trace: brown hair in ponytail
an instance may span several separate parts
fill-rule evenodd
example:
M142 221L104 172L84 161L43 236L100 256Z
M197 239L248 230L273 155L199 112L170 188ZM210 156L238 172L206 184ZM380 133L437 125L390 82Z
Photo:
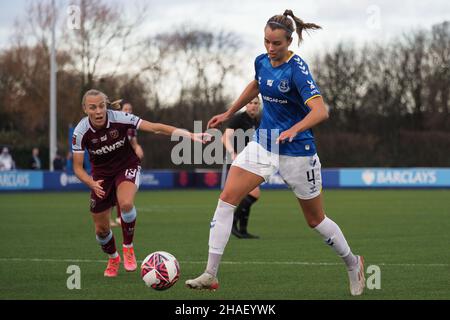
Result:
M292 10L287 9L282 15L276 15L272 17L268 20L267 24L272 30L279 29L283 29L286 31L288 40L290 38L295 30L299 38L298 45L302 42L303 38L302 34L303 30L307 30L311 29L312 30L321 29L320 26L313 23L306 23L304 22L293 14ZM295 29L292 21L293 20L295 23ZM291 17L292 19L290 19L287 17Z

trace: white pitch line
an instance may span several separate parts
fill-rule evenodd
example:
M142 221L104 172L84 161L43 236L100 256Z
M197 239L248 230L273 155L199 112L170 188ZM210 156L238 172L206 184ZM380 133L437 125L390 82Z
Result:
M339 266L343 263L319 262L286 261L280 261L222 261L221 264L240 265L275 265L292 265L315 266ZM100 260L78 259L60 259L38 258L0 258L0 262L52 262L59 263L63 262L70 263L106 263L108 260ZM378 263L375 265L382 266L393 266L416 267L450 267L450 264L440 264L432 263L428 264L412 263ZM206 261L180 261L180 264L206 264ZM140 263L143 261L138 261L136 262Z

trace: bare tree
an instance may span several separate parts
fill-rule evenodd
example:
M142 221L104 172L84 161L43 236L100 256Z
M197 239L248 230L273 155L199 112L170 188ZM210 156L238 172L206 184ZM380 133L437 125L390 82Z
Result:
M92 86L96 77L100 76L113 76L118 72L119 68L125 69L124 57L136 44L132 42L132 37L137 28L143 23L149 8L145 6L139 9L139 14L133 19L127 19L122 8L110 2L101 0L79 0L73 4L79 6L81 14L81 22L80 29L67 30L65 34L66 39L65 43L73 54L75 69L80 70L82 78L81 83L82 84L81 91L83 92ZM100 65L111 70L108 74L99 74L99 68Z
M447 21L433 26L431 33L430 55L431 61L431 74L432 74L428 80L431 87L430 98L431 106L431 110L438 113L442 112L446 114L447 116L450 115L450 21Z
M365 51L359 52L352 44L348 45L341 43L331 52L326 54L323 58L316 61L317 69L316 77L327 101L331 105L331 110L347 128L358 132L360 124L360 113L362 108L367 108L363 104L363 98L366 94L368 75L365 69L366 65L366 56Z
M175 105L180 108L184 106L190 109L185 115L189 121L204 118L224 107L224 103L228 100L226 93L226 80L230 77L239 75L239 69L237 63L237 49L240 44L240 38L233 33L222 31L217 32L205 31L207 28L191 28L187 26L181 26L173 32L159 34L146 40L143 44L142 51L147 53L143 58L141 77L148 79L148 90L153 96L152 106L155 102L159 108L162 101L166 101L165 106Z

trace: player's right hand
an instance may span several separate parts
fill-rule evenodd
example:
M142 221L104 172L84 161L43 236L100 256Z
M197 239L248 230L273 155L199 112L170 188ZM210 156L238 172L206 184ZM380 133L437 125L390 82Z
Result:
M100 180L94 181L93 179L93 183L91 185L91 189L93 190L97 197L101 198L102 200L105 195L105 191L104 191L102 186L101 185L103 184L104 180Z
M221 124L223 122L227 121L229 118L229 116L227 112L220 114L215 116L210 119L207 125L207 128L215 128Z

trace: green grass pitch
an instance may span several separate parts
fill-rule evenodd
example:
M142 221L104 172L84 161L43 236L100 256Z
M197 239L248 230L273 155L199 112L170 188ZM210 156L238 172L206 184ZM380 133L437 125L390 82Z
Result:
M315 232L308 228L292 193L288 191L263 191L260 201L252 208L249 231L262 237L257 240L239 240L231 236L219 270L220 289L215 292L190 290L184 287L184 280L198 275L204 270L207 257L209 225L220 191L139 191L136 200L138 216L134 243L138 261L153 251L163 250L174 254L180 262L181 280L168 290L159 292L146 287L137 272L127 274L122 267L117 278L109 279L102 277L107 260L95 240L94 229L88 209L89 199L88 193L28 193L0 194L1 234L0 259L0 299L276 299L450 299L450 190L324 190L326 214L339 224L354 252L365 256L366 266L377 265L381 271L381 289L366 290L363 296L355 298L349 295L346 270L340 260ZM81 290L67 290L67 268L71 265L79 265L81 272ZM113 228L119 249L122 236L119 228Z

